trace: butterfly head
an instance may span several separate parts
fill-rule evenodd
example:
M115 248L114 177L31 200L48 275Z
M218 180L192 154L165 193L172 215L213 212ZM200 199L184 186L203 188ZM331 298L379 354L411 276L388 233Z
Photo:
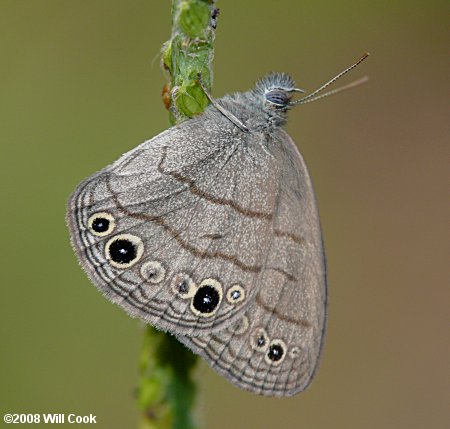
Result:
M285 73L272 73L257 82L255 88L248 93L252 100L252 105L256 107L261 114L256 117L253 121L252 128L257 129L261 127L265 129L275 128L284 125L287 119L287 112L293 104L291 101L295 93L303 92L304 91L295 87L295 83L291 76Z
M295 87L295 83L292 77L285 73L271 73L264 78L257 82L254 92L263 97L265 108L269 110L282 111L288 110L291 106L291 99L295 93L303 93L304 91Z

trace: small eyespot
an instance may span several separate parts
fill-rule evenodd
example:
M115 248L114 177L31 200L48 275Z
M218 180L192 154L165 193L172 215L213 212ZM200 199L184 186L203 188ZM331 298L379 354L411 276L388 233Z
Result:
M249 326L249 319L245 316L243 316L240 320L239 319L233 327L232 330L235 335L241 335L245 333L248 330Z
M119 268L128 268L135 264L142 256L144 249L143 241L139 237L129 234L120 234L110 239L105 246L105 253L107 259L112 266Z
M196 315L205 317L209 317L213 315L216 311L221 301L222 297L222 286L217 280L213 279L205 279L199 286L191 302L191 309Z
M238 284L236 284L231 287L227 292L226 297L228 302L232 304L236 304L243 301L245 298L245 291L243 287Z
M271 342L267 351L265 357L266 362L270 365L280 365L285 358L286 350L287 349L285 344L282 340L276 339Z
M154 284L160 283L164 279L166 272L164 266L158 261L148 261L143 264L140 271L143 278L147 281Z
M89 230L93 235L102 237L111 234L115 227L116 226L114 217L110 214L105 212L99 212L101 213L96 213L91 216L88 220L88 226Z
M195 294L197 287L193 280L188 274L184 273L178 273L173 276L171 283L171 287L174 293L181 298L184 299L192 298Z
M298 347L293 347L289 352L289 357L290 355L291 359L295 359L299 357L300 353L300 348Z
M268 336L266 332L263 328L257 328L253 334L251 338L251 347L257 351L264 352L267 348L269 344L269 340Z

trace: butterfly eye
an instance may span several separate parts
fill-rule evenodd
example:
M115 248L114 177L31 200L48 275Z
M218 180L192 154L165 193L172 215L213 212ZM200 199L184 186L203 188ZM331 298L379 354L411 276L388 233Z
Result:
M89 230L93 235L100 236L105 236L110 234L114 229L116 225L113 217L110 213L100 212L102 213L97 213L91 216L88 221L88 226Z
M283 108L287 107L291 98L290 94L285 90L281 89L271 89L265 93L265 97L267 102L279 108Z
M265 361L271 365L279 365L283 361L285 356L286 346L282 340L275 339L271 343L269 347L265 356Z
M166 271L163 265L158 261L148 261L142 265L141 270L141 274L144 279L151 283L156 284L161 282L165 278Z
M269 339L266 332L263 328L258 328L254 333L251 339L251 344L254 349L258 351L264 352L267 348L269 343Z
M207 317L212 316L216 311L221 301L222 297L222 289L221 285L217 280L211 279L206 279L201 283L194 296L191 303L191 309L195 314L200 316Z
M185 299L191 298L194 296L197 289L196 285L192 278L188 274L182 273L177 273L173 278L171 283L171 287L175 294L177 294L180 298Z
M142 256L144 249L143 242L139 237L129 234L122 234L114 237L108 241L105 247L106 258L112 266L119 268L128 268L135 264Z

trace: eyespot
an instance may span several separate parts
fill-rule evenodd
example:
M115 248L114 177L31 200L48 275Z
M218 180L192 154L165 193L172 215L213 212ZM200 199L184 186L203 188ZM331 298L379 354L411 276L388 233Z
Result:
M171 287L175 294L177 294L180 298L185 299L192 298L195 294L197 287L193 280L188 274L184 273L178 273L173 276L171 283Z
M143 241L139 237L129 234L120 234L110 239L105 246L105 253L107 259L112 266L119 268L128 268L135 264L142 256L144 249Z
M265 355L265 361L270 365L280 365L284 359L286 354L287 349L285 344L281 339L276 339L271 342L267 351Z
M263 352L267 349L269 344L269 340L268 336L266 332L263 328L257 328L254 332L251 338L251 347L257 351Z
M296 347L291 348L291 350L289 352L289 356L293 359L295 359L299 357L300 353L300 348L295 346Z
M248 317L244 316L234 325L233 329L233 333L236 335L241 335L245 333L248 330L249 326L249 321Z
M235 284L228 290L226 295L227 301L231 304L236 304L243 301L245 298L245 292L244 288L240 285L239 284Z
M148 261L143 264L140 271L143 278L149 282L155 284L159 283L165 278L166 271L163 265L158 261Z
M88 220L88 226L89 230L93 235L102 237L111 234L114 229L116 225L114 217L110 214L105 212L99 212L101 213L96 213L91 216Z
M205 317L209 317L213 315L216 311L222 299L222 286L217 280L213 279L205 279L199 286L191 302L191 310L197 315Z

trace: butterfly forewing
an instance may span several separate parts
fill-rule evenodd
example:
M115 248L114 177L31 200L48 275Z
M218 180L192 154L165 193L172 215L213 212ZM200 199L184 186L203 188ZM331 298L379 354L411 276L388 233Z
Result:
M165 330L192 335L206 330L215 330L232 323L252 298L257 287L255 279L262 269L262 257L270 239L267 233L273 214L277 184L272 180L277 166L272 157L263 151L249 154L247 145L236 139L231 144L225 139L218 138L217 129L199 136L192 132L195 122L191 122L167 131L124 155L115 163L83 182L70 199L68 216L72 239L82 265L94 283L110 299L120 305L130 313ZM92 229L92 219L107 217L113 218L114 227L109 234L99 233ZM235 302L227 298L227 291L235 285L241 286L245 297ZM135 259L129 261L119 252L132 254L134 246Z

